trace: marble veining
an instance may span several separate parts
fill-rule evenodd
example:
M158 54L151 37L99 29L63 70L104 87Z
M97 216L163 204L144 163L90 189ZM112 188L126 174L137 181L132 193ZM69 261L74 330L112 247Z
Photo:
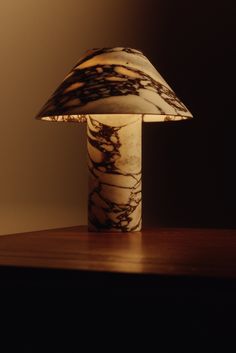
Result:
M158 72L141 51L129 48L118 47L116 48L108 48L94 49L87 51L84 55L74 67L38 114L37 118L52 121L83 122L87 120L88 115L99 114L142 114L143 121L160 121L175 120L191 118L191 114Z
M192 115L160 74L141 51L131 48L117 47L115 48L97 48L87 51L78 61L46 103L36 117L37 119L55 122L72 122L87 123L88 175L89 186L88 199L88 226L90 231L125 232L141 230L142 220L142 185L141 162L141 134L142 122L156 122L178 120L192 118Z
M118 232L139 231L141 228L141 204L142 200L141 189L141 127L142 115L120 116L102 116L96 115L87 117L87 122L88 140L87 144L88 152L89 178L88 215L89 230L96 231L107 231Z

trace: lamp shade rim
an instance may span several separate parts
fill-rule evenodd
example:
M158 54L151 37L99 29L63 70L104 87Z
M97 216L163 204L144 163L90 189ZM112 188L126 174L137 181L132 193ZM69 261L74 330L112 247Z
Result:
M39 120L53 122L71 122L84 123L87 121L87 117L89 116L94 118L99 117L106 116L126 116L128 121L130 116L134 116L134 115L142 117L142 121L145 122L156 122L177 121L191 119L193 118L192 114L186 115L181 115L159 114L144 114L132 113L134 114L128 113L120 113L122 114L114 113L93 113L91 114L81 114L61 115L41 116L37 116L36 119Z

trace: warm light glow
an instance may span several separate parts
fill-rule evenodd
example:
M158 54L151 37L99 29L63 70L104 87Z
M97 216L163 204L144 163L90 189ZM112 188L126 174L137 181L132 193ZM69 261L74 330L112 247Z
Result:
M173 121L192 118L192 114L189 111L142 52L129 48L120 47L116 48L105 48L89 50L84 55L44 106L38 115L36 119L58 122L87 122L87 142L89 175L88 206L88 227L90 231L117 232L123 232L140 231L142 224L142 193L141 142L142 122L158 122Z
M46 116L41 118L41 120L55 122L79 122L81 123L86 122L86 116L84 115L58 115L54 116Z
M49 121L82 122L86 121L86 116L96 114L103 114L107 115L118 114L142 114L144 122L155 122L179 120L193 117L186 107L175 94L170 87L142 52L134 49L122 47L117 48L106 48L90 50L83 56L61 84L39 113L37 118Z
M143 116L143 122L159 122L170 121L174 121L185 120L189 118L189 117L174 115L152 115L146 114L144 115Z
M107 117L107 115L105 114L91 114L89 115L69 115L51 116L43 117L40 119L45 121L62 122L76 122L83 123L87 121L87 117L89 116L93 117L96 116L106 120L107 119L102 117ZM185 120L189 117L170 115L150 115L146 114L142 115L140 114L141 117L143 122L157 122L174 121ZM131 114L111 114L113 115L108 115L117 118L122 116L127 118L128 119L133 115ZM137 114L133 114L136 115L137 117Z

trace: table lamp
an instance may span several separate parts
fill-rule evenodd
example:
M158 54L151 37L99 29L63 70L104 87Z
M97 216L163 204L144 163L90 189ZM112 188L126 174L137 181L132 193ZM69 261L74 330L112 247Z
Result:
M141 51L135 49L120 47L114 48L102 48L89 50L83 55L38 114L36 118L42 120L56 122L74 122L87 123L88 177L88 231L123 232L140 231L142 226L142 187L141 144L142 122L153 122L172 121L192 118L191 114L184 104L179 100L171 88Z

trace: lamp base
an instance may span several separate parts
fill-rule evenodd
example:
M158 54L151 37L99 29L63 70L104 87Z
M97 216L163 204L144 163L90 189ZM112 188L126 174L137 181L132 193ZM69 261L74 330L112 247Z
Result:
M123 232L140 231L142 220L142 198L141 189L142 185L141 162L141 139L142 115L94 115L87 117L87 138L89 179L88 192L88 230L91 231Z

